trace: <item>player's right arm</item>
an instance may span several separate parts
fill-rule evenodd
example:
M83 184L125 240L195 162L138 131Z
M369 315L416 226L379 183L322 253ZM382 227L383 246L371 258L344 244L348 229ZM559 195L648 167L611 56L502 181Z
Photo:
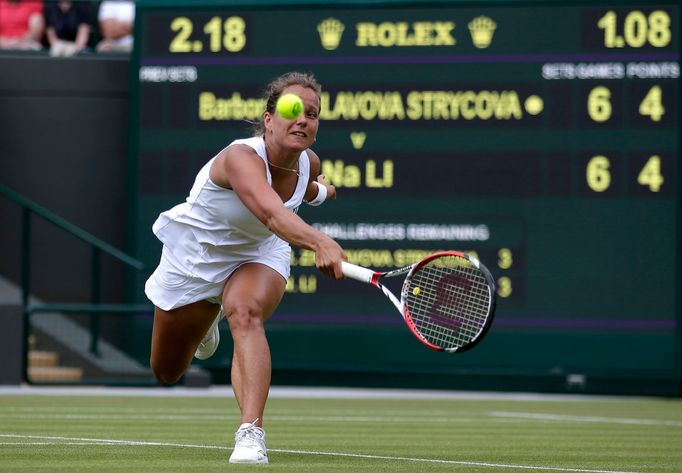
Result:
M273 233L293 245L314 251L316 255L316 265L319 270L331 277L337 279L342 279L341 262L346 259L343 249L330 237L307 224L296 214L285 207L281 199L267 181L265 164L253 149L245 145L233 145L222 151L216 159L210 171L211 180L217 185L233 189L245 206Z

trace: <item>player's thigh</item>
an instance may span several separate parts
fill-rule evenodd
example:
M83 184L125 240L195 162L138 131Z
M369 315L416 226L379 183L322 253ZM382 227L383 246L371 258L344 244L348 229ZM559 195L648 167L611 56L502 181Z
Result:
M223 291L223 308L229 319L232 314L258 313L261 319L265 320L270 317L277 307L281 300L286 286L286 281L277 271L265 265L258 263L248 263L239 267L228 280Z

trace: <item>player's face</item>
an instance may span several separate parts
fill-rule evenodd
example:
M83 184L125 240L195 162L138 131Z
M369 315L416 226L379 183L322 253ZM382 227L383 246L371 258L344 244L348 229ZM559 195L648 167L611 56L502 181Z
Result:
M272 131L275 139L281 143L284 147L302 151L310 147L315 140L319 125L319 98L315 91L311 89L297 85L286 87L281 94L292 93L297 95L302 99L304 106L303 112L296 118L292 120L288 120L281 117L278 113L270 114L266 114L266 125L272 127Z

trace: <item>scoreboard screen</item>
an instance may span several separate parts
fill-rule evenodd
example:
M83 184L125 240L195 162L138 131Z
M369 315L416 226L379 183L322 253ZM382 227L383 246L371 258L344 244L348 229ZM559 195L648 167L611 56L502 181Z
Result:
M679 380L682 369L680 297L680 5L675 2L534 2L530 3L466 2L360 4L356 3L216 2L190 3L149 1L138 5L133 87L131 178L135 181L132 246L151 269L157 264L161 246L149 229L158 213L184 200L200 167L234 139L251 136L250 123L260 119L264 110L263 87L276 76L293 70L313 73L322 85L319 137L313 148L322 160L322 172L337 189L338 199L314 208L303 205L298 213L313 226L333 237L346 249L349 261L384 271L407 265L437 250L458 249L474 255L490 268L497 283L498 310L489 335L474 351L452 356L429 351L410 336L395 308L373 289L354 281L331 281L315 269L313 252L294 247L285 298L268 325L275 368L414 373L426 370L465 375L524 374L575 380L614 376ZM136 292L144 300L142 277Z

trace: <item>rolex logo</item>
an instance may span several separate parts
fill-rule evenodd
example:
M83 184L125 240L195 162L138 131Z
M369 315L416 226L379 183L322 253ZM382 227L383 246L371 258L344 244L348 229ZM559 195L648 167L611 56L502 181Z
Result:
M320 36L321 43L324 49L329 50L334 50L339 46L343 32L345 28L342 22L336 19L331 17L324 20L317 25L317 29Z
M485 16L480 16L473 19L468 25L474 46L481 49L486 48L490 45L497 24L490 18Z

